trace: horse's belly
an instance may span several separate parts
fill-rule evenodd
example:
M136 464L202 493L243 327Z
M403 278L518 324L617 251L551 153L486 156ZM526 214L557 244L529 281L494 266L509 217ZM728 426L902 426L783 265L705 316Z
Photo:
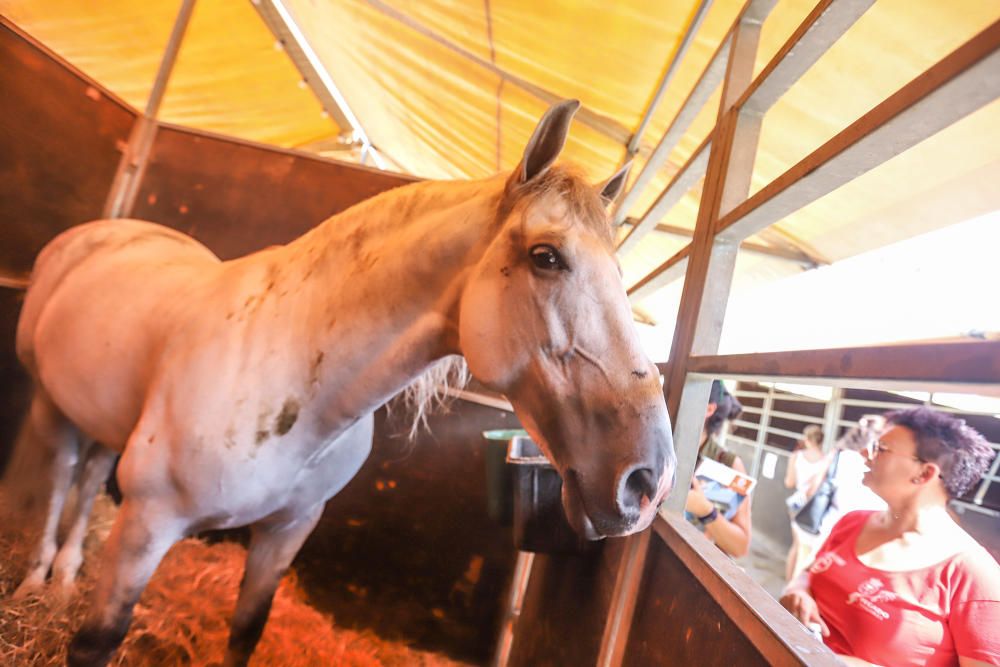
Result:
M279 522L297 517L333 496L356 475L371 451L374 419L372 415L366 415L340 435L326 442L273 441L262 449L237 446L230 448L206 441L203 448L192 448L186 443L176 443L183 454L168 457L174 487L182 497L179 504L191 509L191 518L200 528L213 529L236 527L264 520ZM143 473L130 469L131 463L128 456L122 461L126 476Z

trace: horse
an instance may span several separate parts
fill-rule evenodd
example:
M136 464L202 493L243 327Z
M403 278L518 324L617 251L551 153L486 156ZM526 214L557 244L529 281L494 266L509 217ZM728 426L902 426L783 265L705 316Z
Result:
M372 449L373 411L430 368L461 356L476 379L508 397L520 421L557 468L563 480L562 503L572 527L589 540L626 535L647 528L672 485L676 460L659 374L640 346L615 253L607 208L626 182L627 166L596 187L571 168L557 163L579 101L556 103L540 119L514 171L472 181L426 181L391 190L339 213L292 242L225 262L183 233L142 220L99 220L70 228L48 243L37 257L17 329L17 355L33 377L36 390L16 447L42 451L50 486L42 536L18 595L41 589L51 568L54 585L71 586L81 562L80 547L91 502L118 453L117 479L123 499L108 540L86 616L68 646L68 665L106 665L127 633L133 606L164 554L177 540L205 530L250 526L248 554L227 644L226 665L246 665L261 635L278 582L320 517L324 504L354 476ZM56 525L75 470L78 500L68 536L57 549Z

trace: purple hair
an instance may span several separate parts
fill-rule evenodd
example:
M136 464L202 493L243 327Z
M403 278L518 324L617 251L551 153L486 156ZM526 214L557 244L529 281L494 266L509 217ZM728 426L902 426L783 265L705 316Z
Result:
M885 417L889 424L905 427L914 434L917 444L917 456L922 460L935 463L940 467L942 480L947 491L952 498L960 497L975 485L987 470L994 456L994 451L980 433L966 424L964 420L926 407L918 407L888 412Z

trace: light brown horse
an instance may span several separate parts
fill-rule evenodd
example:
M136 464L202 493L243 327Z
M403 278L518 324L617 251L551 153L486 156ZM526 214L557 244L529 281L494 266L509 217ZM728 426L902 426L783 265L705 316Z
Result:
M184 535L204 530L249 525L253 535L232 626L226 663L245 664L260 637L277 583L319 517L325 502L355 474L371 450L372 412L441 358L462 354L475 377L508 396L523 424L555 464L564 481L563 505L574 528L591 539L630 533L647 527L672 482L675 458L657 370L641 350L614 252L606 207L624 184L625 169L597 188L555 162L578 102L557 104L541 119L514 173L471 182L424 182L390 191L331 218L296 241L224 263L197 241L162 226L134 220L103 220L75 227L50 242L37 259L18 329L18 354L36 381L36 394L18 446L47 451L52 490L45 533L20 593L43 586L50 568L59 585L71 585L80 564L80 546L90 502L116 451L122 454L117 474L124 500L107 544L88 616L69 647L70 665L105 665L127 632L133 605L166 551ZM54 529L78 458L80 507L69 536L58 551Z

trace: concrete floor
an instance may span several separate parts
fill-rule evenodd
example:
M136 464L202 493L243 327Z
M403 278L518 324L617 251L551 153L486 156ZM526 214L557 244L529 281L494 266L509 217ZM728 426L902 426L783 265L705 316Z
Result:
M785 560L788 552L762 534L755 533L752 538L749 555L735 561L762 587L777 600L785 584Z

